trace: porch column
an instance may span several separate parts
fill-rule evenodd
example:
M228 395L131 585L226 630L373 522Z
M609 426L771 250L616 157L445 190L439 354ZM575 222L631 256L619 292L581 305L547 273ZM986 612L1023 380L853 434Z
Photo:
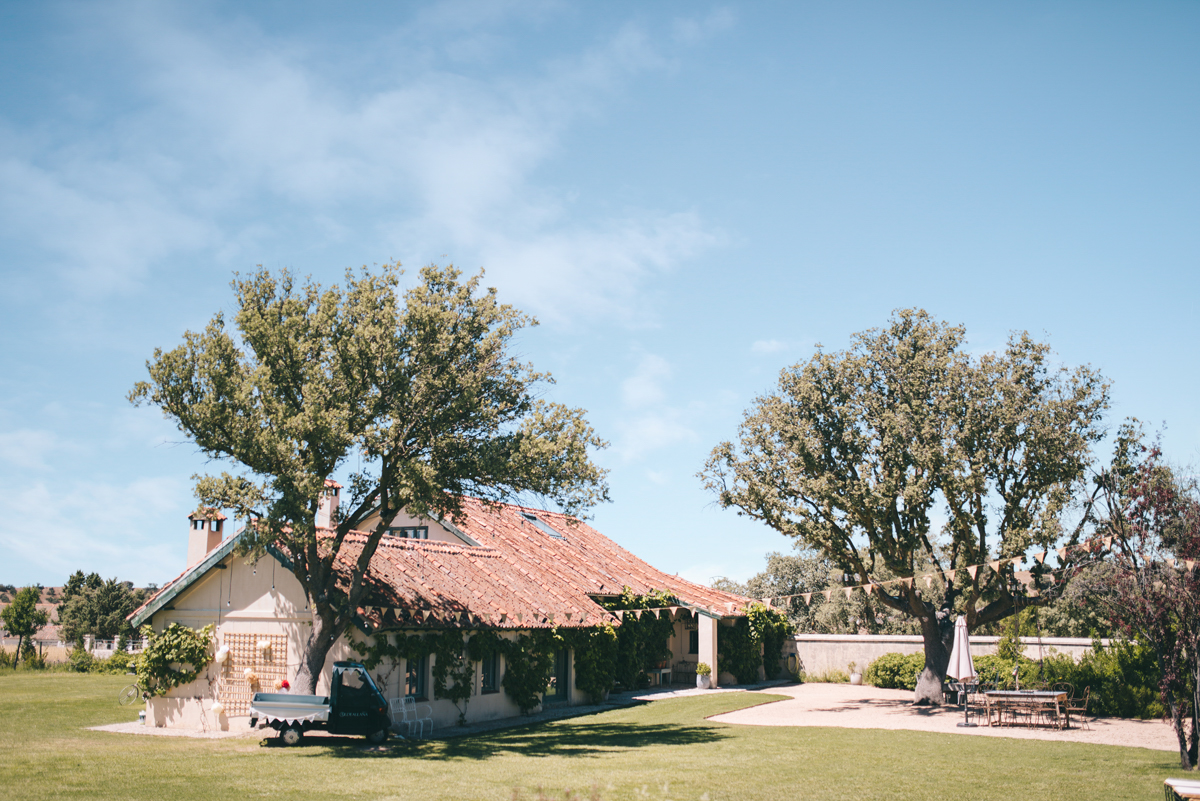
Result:
M718 635L717 631L718 619L701 612L697 615L699 650L698 661L708 664L712 668L711 679L712 687L718 687L717 647L718 643Z

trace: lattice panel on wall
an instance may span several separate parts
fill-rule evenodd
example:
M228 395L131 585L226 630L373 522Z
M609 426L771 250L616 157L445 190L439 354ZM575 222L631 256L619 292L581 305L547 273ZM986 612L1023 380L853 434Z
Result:
M243 716L248 714L250 704L256 692L275 692L275 680L287 679L287 641L285 635L274 635L243 633L228 633L221 636L221 644L230 647L230 655L221 669L218 682L218 696L224 705L228 716ZM251 668L256 675L256 681L250 682L245 677L245 668ZM270 641L270 647L264 651L259 649L258 643L263 640Z

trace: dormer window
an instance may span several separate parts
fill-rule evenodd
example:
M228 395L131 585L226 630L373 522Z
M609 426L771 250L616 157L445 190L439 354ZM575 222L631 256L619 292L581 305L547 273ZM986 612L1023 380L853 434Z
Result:
M428 539L428 526L418 526L416 527L410 526L408 527L389 527L387 532L391 535L400 538L426 540Z
M565 537L539 518L532 514L521 512L521 516L541 530L556 539L565 540Z

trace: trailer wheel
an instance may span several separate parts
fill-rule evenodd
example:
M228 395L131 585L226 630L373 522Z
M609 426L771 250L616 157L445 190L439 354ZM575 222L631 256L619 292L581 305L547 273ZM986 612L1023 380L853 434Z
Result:
M300 744L303 739L303 731L301 727L297 725L291 725L281 729L279 736L283 744L287 746L292 746Z
M376 732L366 735L367 742L373 745L380 745L387 741L390 732L386 727Z

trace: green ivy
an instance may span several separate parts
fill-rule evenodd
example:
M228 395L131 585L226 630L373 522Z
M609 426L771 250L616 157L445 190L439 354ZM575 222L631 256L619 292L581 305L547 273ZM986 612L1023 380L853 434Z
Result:
M618 630L609 623L594 627L560 630L564 645L574 651L575 688L587 693L592 703L600 703L614 686L616 662L618 650Z
M178 623L170 623L161 634L156 634L150 625L143 626L141 632L146 641L146 645L137 662L137 684L144 694L151 696L163 695L171 689L194 681L213 659L209 651L215 627L210 624L198 630L191 629ZM180 668L171 668L172 664L178 664Z
M793 632L793 627L784 612L770 608L759 602L752 602L745 607L752 637L762 645L762 661L766 678L773 679L778 675L782 656L783 644Z
M638 616L627 614L623 615L620 626L617 630L617 644L614 667L614 680L626 689L642 688L648 685L649 680L646 671L671 656L669 641L674 632L674 623L669 616L658 612ZM676 605L678 601L666 591L655 591L639 596L626 586L620 597L604 604L610 611L625 610L642 610Z
M758 679L758 670L761 665L771 679L778 673L783 644L791 630L785 614L757 602L751 602L746 608L747 617L737 618L732 626L718 625L718 646L720 653L718 668L720 672L732 673L740 684L756 683Z

